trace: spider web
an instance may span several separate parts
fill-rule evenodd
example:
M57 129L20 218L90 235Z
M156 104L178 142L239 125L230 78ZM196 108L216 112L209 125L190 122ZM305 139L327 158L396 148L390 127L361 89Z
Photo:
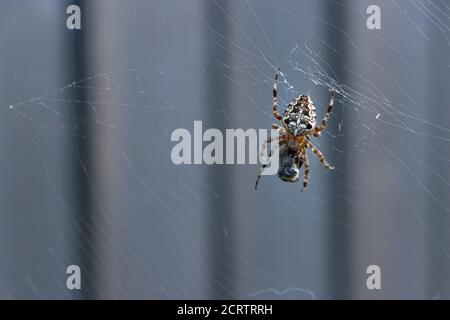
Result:
M56 41L47 49L41 33L30 30L57 30L53 24L62 22L50 8L53 1L13 6L10 20L13 58L10 74L12 93L4 100L4 131L17 133L23 146L13 150L13 159L23 153L30 156L29 163L36 179L21 198L32 199L33 208L25 207L15 213L30 220L4 220L8 227L33 230L9 237L27 243L20 254L2 250L25 264L13 273L0 292L3 297L79 297L65 288L65 268L72 263L81 265L86 287L80 297L131 298L278 298L283 299L350 298L449 298L449 244L450 128L447 124L449 98L444 85L448 80L449 22L450 6L444 1L378 1L382 14L382 30L367 30L366 1L244 1L240 3L172 0L157 3L105 1L83 7L83 31L107 46L85 71L75 75L78 66L66 65L65 73L43 76L60 47ZM283 183L274 176L264 176L256 193L253 188L258 166L174 165L170 160L172 130L179 128L193 129L193 120L201 120L205 128L269 128L274 121L271 112L271 87L277 65L283 72L279 83L280 109L299 94L310 94L321 118L327 107L329 87L338 92L326 133L313 141L337 169L328 173L311 154L311 175L307 193L300 193L300 185ZM366 267L373 264L382 267L382 291L366 289ZM67 180L81 178L91 206L83 208ZM17 21L23 15L33 17L28 24ZM100 11L109 19L93 22ZM95 159L80 151L79 145L85 146ZM10 160L5 167L14 171L17 165ZM70 31L63 30L61 39L73 36ZM20 201L18 195L7 203Z

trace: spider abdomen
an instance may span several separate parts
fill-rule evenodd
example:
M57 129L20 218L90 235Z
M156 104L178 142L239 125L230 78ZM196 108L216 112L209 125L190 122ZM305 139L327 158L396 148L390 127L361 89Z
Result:
M304 161L299 161L298 156L296 149L287 144L280 147L279 158L279 165L277 174L280 179L287 182L294 182L298 181L299 171Z
M311 100L309 96L301 95L292 101L287 107L283 115L283 123L285 127L289 132L295 136L308 134L315 127L316 121L316 109Z

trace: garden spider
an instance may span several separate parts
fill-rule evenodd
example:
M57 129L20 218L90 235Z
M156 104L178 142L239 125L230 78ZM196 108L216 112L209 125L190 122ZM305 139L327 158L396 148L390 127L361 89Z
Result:
M302 165L304 165L304 171L303 186L301 191L305 191L308 183L309 169L309 162L307 152L308 147L319 158L322 165L328 169L335 169L327 161L319 149L312 144L310 140L311 136L319 137L325 129L333 107L335 90L330 90L330 99L328 108L321 123L316 126L316 110L310 97L305 95L299 96L290 103L288 105L283 115L278 112L277 97L277 83L280 71L278 67L277 69L273 86L273 114L276 119L282 122L282 127L275 124L271 125L273 129L279 130L278 144L279 150L279 160L278 176L281 180L289 182L297 182L299 179L299 171ZM268 164L263 164L255 184L256 190L262 173ZM267 143L271 142L270 136L263 144L261 154L263 156ZM267 157L271 158L271 152Z

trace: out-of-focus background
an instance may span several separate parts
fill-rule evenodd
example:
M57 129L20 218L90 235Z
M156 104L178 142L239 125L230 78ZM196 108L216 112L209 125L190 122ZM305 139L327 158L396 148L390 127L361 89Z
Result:
M144 1L93 0L86 1L14 0L2 2L0 13L0 298L129 298L188 299L192 298L357 299L450 298L450 165L449 87L450 79L450 5L449 1L348 0ZM312 96L321 119L327 105L329 87L339 90L327 132L314 141L337 170L327 172L312 155L309 190L302 194L300 184L283 183L275 176L264 176L257 191L253 190L258 165L174 165L170 159L172 131L180 127L192 131L194 120L202 120L204 128L269 128L273 122L271 88L276 66L283 70L279 85L280 109L300 93ZM66 289L66 267L75 264L81 267L82 290ZM81 7L81 30L66 29L66 8L73 3ZM366 268L372 264L381 267L381 290L368 290ZM376 4L381 8L381 30L368 30L366 7Z

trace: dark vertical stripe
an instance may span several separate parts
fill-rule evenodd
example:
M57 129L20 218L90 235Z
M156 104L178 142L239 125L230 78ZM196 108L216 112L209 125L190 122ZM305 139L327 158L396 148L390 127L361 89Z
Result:
M232 257L228 249L234 243L231 234L227 237L224 233L217 230L232 229L233 222L233 204L235 200L232 191L232 178L229 172L230 166L213 166L207 168L209 184L217 191L219 198L211 198L207 208L214 220L209 228L210 272L210 278L217 281L209 281L209 298L233 298L234 292L231 291L235 278L233 271L229 266L233 264ZM206 29L205 38L205 48L207 65L206 70L211 72L205 75L205 91L209 93L220 93L220 104L224 111L229 111L231 94L228 79L216 68L219 67L219 61L226 64L230 64L230 57L228 52L216 44L217 36ZM213 1L206 1L204 7L204 14L206 22L218 33L226 38L230 38L229 20L219 9ZM207 111L203 130L207 130L206 125L221 129L224 133L228 123L224 114L215 111ZM217 105L217 96L210 94L205 97L205 106L211 106ZM232 2L219 2L223 10L229 13Z
M352 274L350 260L351 236L347 228L337 228L331 224L327 231L328 241L328 260L327 284L330 290L327 295L331 298L340 298L342 299L351 298L350 294ZM328 190L337 190L328 195L328 211L331 219L336 219L336 213L339 212L339 220L343 223L347 224L350 218L349 213L350 209L346 201L342 201L342 198L338 198L339 194L345 196L352 192L345 187L349 177L346 173L349 169L345 154L341 156L331 152L328 156L330 162L334 167L343 169L333 171L328 180L329 187ZM343 34L330 26L326 25L324 30L326 34L327 42L330 46L335 48L342 54L338 55L330 53L328 60L332 66L336 73L338 83L346 83L347 79L347 75L344 69L348 55L346 44ZM335 25L344 30L348 28L346 25L346 11L345 6L337 5L332 2L326 2L326 8L325 19L331 25ZM327 142L339 150L346 150L348 145L347 139L348 135L343 135L337 139ZM348 126L351 121L349 112L344 112L343 116ZM320 139L331 139L326 135L322 135ZM338 117L341 115L335 113L333 117ZM335 119L334 122L338 122L342 119ZM338 181L345 182L339 185ZM334 290L338 287L339 291Z
M93 297L92 287L94 286L93 279L93 273L94 267L92 263L93 239L92 229L90 229L92 218L91 202L92 202L89 184L83 168L80 162L86 167L87 172L90 172L91 154L90 141L89 122L90 114L88 105L82 103L75 105L72 109L74 119L86 119L87 121L76 121L77 129L74 135L70 137L73 151L76 154L70 157L72 170L71 171L74 188L73 208L75 208L73 220L77 225L70 225L69 227L77 231L77 256L73 258L73 264L79 264L82 274L82 290L73 292L76 298L88 299ZM81 7L81 15L82 30L67 30L67 37L72 40L68 56L68 71L74 81L78 81L87 77L89 73L88 66L89 57L87 53L87 45L88 31L86 31L86 14L88 11L88 1L84 0L69 1L65 8L72 3ZM79 100L84 101L88 100L88 90L78 90L74 89L67 92L67 99L75 101Z
M450 65L450 49L442 34L441 30L436 26L433 20L426 19L427 27L426 31L432 40L432 44L440 57L438 58L430 50L427 42L425 47L426 65L426 75L424 80L427 85L422 104L425 109L426 121L437 124L445 125L445 119L450 119L450 110L449 106L450 96L450 74L443 67ZM430 197L426 197L426 213L427 219L426 223L432 231L434 237L428 237L427 252L428 257L427 266L427 298L450 299L450 283L449 279L450 269L450 259L437 243L438 240L448 252L450 247L449 233L450 217L437 202ZM433 195L442 201L444 206L449 206L448 196L449 190L447 185L432 175L428 171L426 184ZM445 180L450 182L450 174L448 170L448 162L443 160L428 150L428 159L427 164ZM450 159L450 151L448 143L429 137L426 142L429 148L435 151L444 159ZM450 9L443 3L436 3L432 5L427 5L431 11L438 9L444 14L450 15ZM430 136L436 135L436 130L428 127Z

